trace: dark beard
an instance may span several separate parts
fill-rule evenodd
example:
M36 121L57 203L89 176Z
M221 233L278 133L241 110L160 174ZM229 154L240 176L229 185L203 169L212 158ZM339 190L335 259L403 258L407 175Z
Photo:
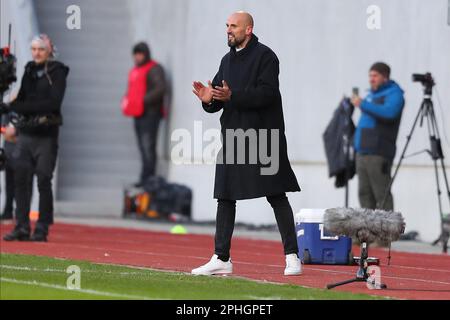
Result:
M234 40L228 40L228 46L231 48L235 48L242 44L245 40L245 38L241 39L234 38Z

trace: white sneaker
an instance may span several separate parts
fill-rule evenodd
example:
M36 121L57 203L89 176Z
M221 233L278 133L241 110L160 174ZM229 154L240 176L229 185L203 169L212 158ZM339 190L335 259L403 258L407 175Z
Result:
M204 265L192 270L190 274L197 275L204 275L227 274L231 274L232 272L233 266L230 258L227 262L220 260L216 254L214 254L209 262Z
M290 255L286 255L286 267L284 271L284 275L287 276L296 275L300 275L302 272L302 265L300 260L297 255L298 254L288 254Z

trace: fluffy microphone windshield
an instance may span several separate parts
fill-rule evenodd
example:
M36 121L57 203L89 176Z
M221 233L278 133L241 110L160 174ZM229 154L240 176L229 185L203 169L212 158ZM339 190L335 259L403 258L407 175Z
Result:
M343 235L351 237L356 237L362 242L366 242L371 243L377 241L387 241L391 242L399 239L400 235L404 233L405 223L401 213L395 212L390 212L381 210L342 208L333 208L325 210L324 221L324 227L330 232L336 235Z

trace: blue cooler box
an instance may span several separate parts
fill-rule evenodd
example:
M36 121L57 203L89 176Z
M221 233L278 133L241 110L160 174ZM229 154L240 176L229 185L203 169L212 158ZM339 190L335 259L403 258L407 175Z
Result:
M297 239L299 250L299 256L304 264L326 264L345 265L349 264L353 261L352 246L352 239L344 236L335 236L328 234L324 229L323 219L325 211L324 209L303 209L295 216Z

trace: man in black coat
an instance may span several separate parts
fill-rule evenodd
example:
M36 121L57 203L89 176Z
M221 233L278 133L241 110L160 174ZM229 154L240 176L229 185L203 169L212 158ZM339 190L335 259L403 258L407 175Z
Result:
M204 110L209 113L223 111L220 119L223 145L217 160L214 196L218 201L215 242L215 253L211 260L205 265L193 270L192 273L206 275L232 273L232 264L230 258L231 241L235 220L236 200L266 197L273 208L282 239L286 258L285 275L296 275L301 273L301 264L297 254L298 250L292 209L284 192L301 191L288 159L281 96L279 89L279 60L271 49L260 43L253 33L253 19L250 14L243 12L236 12L227 19L228 44L231 49L222 59L218 73L206 86L199 82L193 82L193 92L201 100Z

